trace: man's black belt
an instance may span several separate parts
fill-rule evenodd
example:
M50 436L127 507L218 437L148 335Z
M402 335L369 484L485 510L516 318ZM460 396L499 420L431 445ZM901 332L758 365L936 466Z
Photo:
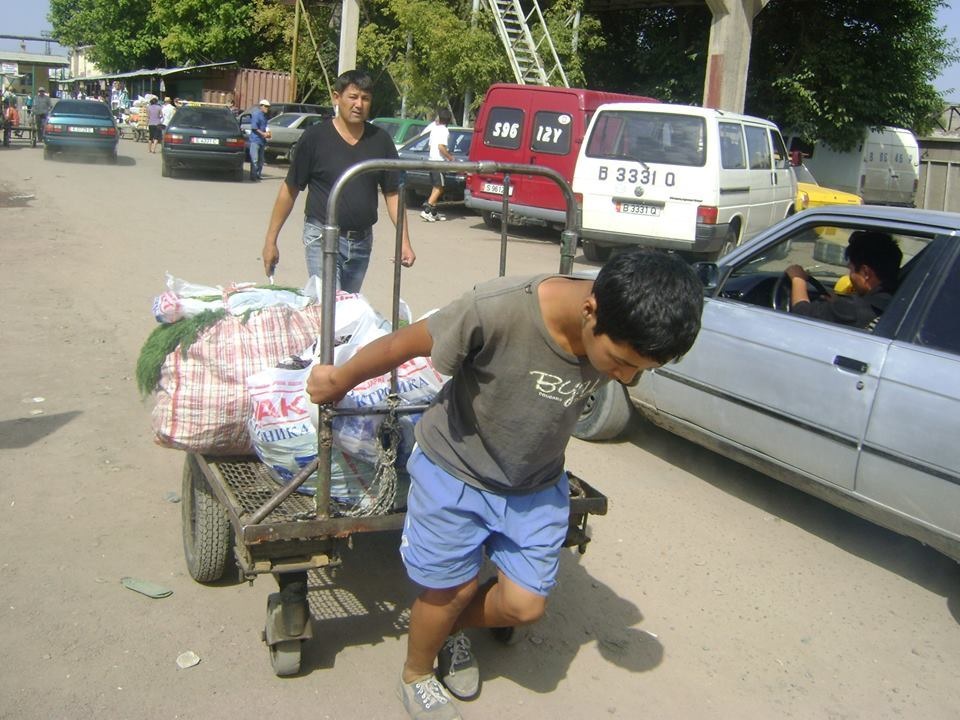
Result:
M341 230L340 235L349 239L354 240L362 238L369 232L370 228L367 228L359 230Z

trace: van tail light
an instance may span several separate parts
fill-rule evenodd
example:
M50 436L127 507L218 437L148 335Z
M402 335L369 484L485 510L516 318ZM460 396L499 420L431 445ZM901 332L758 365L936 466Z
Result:
M714 225L717 223L718 213L718 208L714 206L699 206L697 210L697 224Z
M163 138L165 143L176 144L181 144L184 140L184 135L177 133L165 133Z

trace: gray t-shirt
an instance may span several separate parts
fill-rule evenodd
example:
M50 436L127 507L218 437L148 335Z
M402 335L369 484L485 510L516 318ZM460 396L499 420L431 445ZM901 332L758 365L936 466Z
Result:
M550 335L543 320L538 297L538 285L552 274L529 278L502 278L482 284L427 319L433 340L432 359L437 370L452 377L416 426L416 438L422 450L435 464L472 486L502 494L518 494L538 491L558 481L564 468L564 451L587 397L609 378L583 359L564 351Z

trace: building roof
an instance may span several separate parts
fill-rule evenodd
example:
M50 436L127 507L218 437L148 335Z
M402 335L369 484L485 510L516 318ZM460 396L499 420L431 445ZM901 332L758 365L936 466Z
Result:
M61 67L69 66L70 62L66 56L36 53L29 53L14 51L9 51L0 49L0 61L5 62L12 62L37 65L45 65Z
M221 62L169 68L142 69L119 73L105 73L97 75L72 77L65 78L60 82L67 83L77 81L110 80L115 79L152 76L156 76L163 77L179 73L200 69L237 65L237 61L225 61Z

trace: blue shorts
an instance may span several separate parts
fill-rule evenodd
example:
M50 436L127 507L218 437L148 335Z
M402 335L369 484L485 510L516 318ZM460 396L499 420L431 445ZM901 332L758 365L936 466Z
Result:
M409 576L415 582L430 589L446 589L468 582L479 575L485 549L490 559L509 579L533 593L546 596L556 583L561 547L567 531L569 519L569 485L566 472L555 485L535 493L520 495L502 495L477 489L464 483L435 464L416 447L407 464L411 484L400 551Z

